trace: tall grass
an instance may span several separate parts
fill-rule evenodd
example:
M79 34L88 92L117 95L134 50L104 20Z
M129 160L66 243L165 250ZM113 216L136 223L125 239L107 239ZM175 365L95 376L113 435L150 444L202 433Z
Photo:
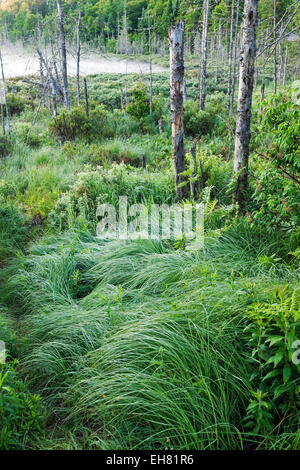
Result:
M243 224L227 231L221 238L208 240L204 251L187 253L150 241L104 243L95 239L87 232L67 232L59 236L45 239L32 247L29 254L16 262L15 273L5 287L10 293L6 299L25 314L19 326L26 340L22 348L22 368L57 417L64 420L64 431L72 434L79 447L137 449L243 449L247 444L247 434L242 424L251 395L250 377L252 368L246 360L249 351L243 341L244 311L256 302L267 302L272 298L274 289L284 283L282 276L288 272L283 263L266 264L260 260L268 251L268 245L263 249L259 236L255 239ZM76 439L84 422L85 433L94 437L82 444ZM290 283L297 282L297 273L289 270Z

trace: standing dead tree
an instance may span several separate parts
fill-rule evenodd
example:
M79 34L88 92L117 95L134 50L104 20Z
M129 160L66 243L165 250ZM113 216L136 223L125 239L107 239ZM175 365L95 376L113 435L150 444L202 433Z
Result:
M200 110L204 110L205 104L205 98L206 74L207 52L208 37L209 15L209 8L210 0L204 0L203 11L203 29L202 33L201 54L201 60L200 83Z
M273 0L273 11L274 15L273 22L273 30L275 47L274 48L274 93L276 96L277 90L277 53L276 34L276 0Z
M233 201L238 202L241 209L243 210L244 194L247 188L248 172L248 164L249 152L252 99L255 68L256 46L256 37L258 18L257 9L258 11L258 0L245 0L244 4L241 48L240 71L237 112L236 130L235 139L234 168L234 173L237 177L237 183L235 191L233 195Z
M66 39L65 38L64 24L63 13L62 7L61 0L57 0L58 16L59 21L60 41L61 56L62 64L63 85L64 89L64 96L65 104L68 110L70 109L69 94L68 88L67 65Z
M240 0L237 1L236 14L235 38L234 55L234 61L233 74L232 85L231 100L229 113L232 114L234 105L235 88L236 84L236 74L237 64L238 48L239 28L239 10Z
M87 81L85 77L84 79L84 90L85 100L85 104L86 116L89 117L89 109L88 92Z
M183 118L184 114L183 101L184 77L184 21L180 20L176 25L170 28L169 33L170 57L170 87L171 109L172 139L173 157L174 167L175 185L176 193L179 199L182 199L187 196L187 183L186 178L183 174L186 169L184 139L184 133Z
M233 48L233 34L234 22L234 18L235 0L232 0L231 16L230 27L230 35L229 54L228 69L227 90L227 108L229 115L231 110L231 105L232 81L232 70Z
M64 93L62 89L59 84L59 82L55 79L51 70L51 68L48 64L41 51L38 47L39 46L35 45L37 53L38 53L39 57L43 63L50 79L50 83L52 84L53 83L55 90L59 93L61 98L64 99Z
M8 105L7 100L7 95L5 78L4 71L2 55L1 50L0 53L0 60L1 68L2 84L2 88L4 101L6 112L7 121L8 127L8 132L10 138L11 136L11 130L10 117ZM5 124L3 124L4 134L5 136ZM2 116L4 116L4 113L2 113Z
M77 31L77 100L79 106L80 104L80 63L81 51L81 47L80 32L82 16L82 12L80 10L78 18Z

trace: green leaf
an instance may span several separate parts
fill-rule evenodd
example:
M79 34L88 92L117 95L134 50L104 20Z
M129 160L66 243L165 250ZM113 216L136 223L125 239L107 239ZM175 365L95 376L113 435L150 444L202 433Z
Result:
M283 358L284 354L283 351L279 351L273 356L268 359L267 364L273 362L274 364L274 368L276 368Z
M269 337L271 338L266 341L270 343L270 346L274 346L273 345L278 343L279 342L283 341L283 337L281 336L271 336L273 337Z
M272 371L267 374L263 379L263 381L264 381L271 378L275 377L279 375L281 375L282 372L281 369L276 369Z
M291 368L289 364L287 362L284 366L283 371L283 379L285 385L287 383L291 376Z

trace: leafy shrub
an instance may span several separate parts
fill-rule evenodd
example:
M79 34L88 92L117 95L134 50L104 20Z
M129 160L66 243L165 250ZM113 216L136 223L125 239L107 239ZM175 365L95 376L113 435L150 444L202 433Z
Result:
M209 155L207 151L200 148L196 156L196 168L193 159L190 154L187 155L191 164L186 173L189 178L193 181L197 194L200 195L201 191L206 188L210 188L210 197L221 199L223 203L230 203L230 196L228 193L228 186L231 180L232 174L232 163L225 161L221 156Z
M297 346L299 350L300 321L300 293L299 288L291 292L287 289L277 289L272 301L268 304L256 303L247 311L248 319L248 324L245 330L247 340L251 350L248 361L253 368L250 380L253 386L252 399L248 407L245 422L248 429L255 434L261 434L265 435L275 429L277 433L283 432L289 419L289 429L297 431L300 399L300 366L293 361Z
M266 230L272 230L280 228L291 233L297 228L300 215L300 193L299 189L300 181L300 107L294 104L289 95L282 94L275 97L266 100L263 105L264 111L261 125L256 136L256 144L260 146L261 152L256 154L252 164L252 170L255 176L254 189L251 208L252 216L256 222L265 226Z
M95 138L101 139L103 137L109 137L113 136L113 130L107 124L107 112L104 107L100 106L90 112L90 116L87 116L83 107L78 107L74 108L70 111L64 111L60 114L50 123L49 128L51 133L63 142L75 140L77 138L85 138L88 140Z
M19 378L16 369L17 361L2 365L0 363L0 449L5 450L17 449L18 450L26 449L31 440L41 432L43 423L43 411L41 405L41 400L39 396L31 394L23 381Z
M5 136L0 136L0 158L3 157L9 156L11 154L12 150L12 142Z
M7 102L9 110L9 112L11 116L20 114L22 112L26 109L31 108L33 108L32 107L31 103L27 99L20 96L19 94L9 93L7 96Z
M150 113L150 106L149 97L146 88L145 84L142 82L138 82L132 90L132 99L131 103L127 107L127 112L132 116L138 119L142 119Z
M45 143L47 143L49 139L48 135L41 131L38 126L31 128L31 123L27 122L17 122L14 128L17 139L23 143L27 143L31 147L36 148L40 146Z
M185 103L184 122L184 127L186 135L192 137L200 137L204 135L210 135L214 128L214 116L210 113L206 111L200 111L198 102L194 101L188 101Z

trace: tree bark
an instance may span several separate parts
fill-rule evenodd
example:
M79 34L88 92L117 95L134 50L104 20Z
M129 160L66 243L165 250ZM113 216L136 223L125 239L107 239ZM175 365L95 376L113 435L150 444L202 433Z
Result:
M80 66L81 48L80 31L81 23L82 13L80 10L78 18L77 31L77 100L79 106L80 104Z
M68 88L67 65L67 61L66 44L64 27L63 22L63 14L61 0L57 0L58 16L59 20L60 40L61 55L62 63L63 87L64 85L64 96L65 104L68 110L70 110L69 93Z
M231 18L230 31L230 35L229 56L228 69L227 90L227 110L229 115L231 110L231 104L230 106L231 101L232 85L232 68L233 48L233 34L234 16L235 0L232 0Z
M89 107L88 94L87 81L85 77L84 80L84 86L85 102L86 116L89 117Z
M244 210L244 194L247 188L249 148L250 140L250 132L253 88L255 68L256 44L256 34L258 19L257 11L258 9L258 0L245 0L244 5L241 47L240 70L236 128L234 162L234 174L237 175L237 184L236 189L233 195L233 200L239 204L241 210Z
M181 174L186 171L184 140L184 132L183 117L184 113L183 102L184 74L184 21L180 20L175 26L170 28L169 33L170 57L170 87L171 109L172 138L173 156L174 167L175 185L176 192L179 199L186 197L187 193L187 185L186 177Z
M153 82L152 65L152 57L150 54L150 115L152 115L153 109Z
M200 84L200 110L204 110L205 104L205 100L206 70L207 54L208 32L209 6L209 0L204 0L203 10L203 29L202 34L201 57L201 61Z
M260 107L259 120L259 124L261 124L262 120L262 116L263 110L262 103L264 99L265 89L265 87L264 80L261 86L261 90Z
M10 117L8 105L7 100L7 95L5 78L4 73L4 69L3 65L2 54L0 50L0 56L1 70L3 91L3 95L6 112L8 128L8 133L10 138L11 136L11 130Z
M53 113L54 117L57 117L57 109L56 92L55 84L54 82L53 77L54 76L50 75L50 82L52 97Z
M274 41L275 45L274 50L274 93L276 96L277 90L277 54L276 35L276 0L273 0L273 7L274 19L273 23L274 33Z
M239 10L240 0L237 1L236 20L236 34L235 38L234 57L234 68L233 72L232 91L231 96L230 111L230 115L232 114L234 105L235 88L236 82L236 74L237 64L238 48L239 28Z
M288 49L286 45L285 52L284 60L283 75L283 86L285 86L286 82L287 67L288 53Z

